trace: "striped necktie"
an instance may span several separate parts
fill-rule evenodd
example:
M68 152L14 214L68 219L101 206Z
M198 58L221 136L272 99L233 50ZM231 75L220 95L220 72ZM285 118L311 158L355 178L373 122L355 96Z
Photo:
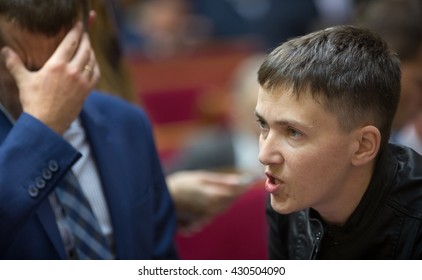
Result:
M93 213L88 201L84 195L76 178L72 172L70 171L63 181L63 183L56 188L56 193L65 214L66 220L73 237L76 252L79 259L113 259L113 257L106 238L101 232L98 222Z

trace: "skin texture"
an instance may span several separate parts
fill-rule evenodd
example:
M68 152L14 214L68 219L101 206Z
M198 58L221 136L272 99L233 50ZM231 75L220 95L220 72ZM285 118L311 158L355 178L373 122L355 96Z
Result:
M0 64L0 101L16 119L22 111L28 113L42 122L61 135L78 115L87 96L99 79L99 72L93 52L87 34L83 31L82 24L78 23L67 33L63 31L52 37L48 37L42 34L31 33L0 17L0 31L3 36L3 40L7 47L2 48L3 57Z
M334 113L327 111L321 103L313 99L310 94L304 93L298 98L292 95L289 90L276 90L269 92L261 88L259 91L256 109L257 120L261 128L259 161L266 166L265 172L267 176L266 188L271 194L271 204L275 211L286 214L307 208L314 208L329 223L340 225L344 223L356 207L367 187L371 176L374 159L379 148L380 135L378 130L372 126L360 126L349 132L342 130Z

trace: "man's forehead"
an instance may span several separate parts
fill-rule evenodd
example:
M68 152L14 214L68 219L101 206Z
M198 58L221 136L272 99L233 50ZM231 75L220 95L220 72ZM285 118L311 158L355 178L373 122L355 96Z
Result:
M40 69L51 56L65 36L65 30L54 36L48 36L44 34L34 33L27 30L23 29L18 25L10 21L0 21L0 40L3 46L7 46L13 49L19 56L27 68L32 71Z

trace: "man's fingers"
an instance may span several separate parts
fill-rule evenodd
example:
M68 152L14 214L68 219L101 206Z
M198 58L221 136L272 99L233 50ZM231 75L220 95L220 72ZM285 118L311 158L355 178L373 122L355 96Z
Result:
M20 58L12 49L8 47L3 47L5 48L2 48L1 52L4 58L5 64L6 67L15 79L17 83L23 79L25 77L23 77L27 72L27 70L24 65Z
M204 172L202 176L203 182L208 183L225 187L235 187L239 186L241 182L242 176L238 174L227 174L208 172Z
M50 60L66 61L67 62L71 60L75 54L81 40L81 37L83 33L83 27L81 22L77 22L73 28L68 32L52 56L51 56Z
M100 72L97 64L95 55L92 49L88 34L84 33L81 38L81 40L73 58L71 60L69 64L72 68L76 69L80 69L82 73L88 80L91 86L94 87L98 81L100 74Z
M100 77L100 71L97 63L96 60L94 52L91 49L91 53L89 61L86 64L83 68L82 70L87 77L89 82L90 82L91 87L95 87Z
M93 65L96 63L91 61L96 59L92 57L92 52L90 43L89 38L87 33L84 33L81 38L78 46L72 59L71 59L69 64L74 68L89 72L93 69Z

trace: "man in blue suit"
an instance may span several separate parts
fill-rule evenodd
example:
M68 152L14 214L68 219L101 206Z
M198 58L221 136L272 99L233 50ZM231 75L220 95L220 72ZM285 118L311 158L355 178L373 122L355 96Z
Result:
M105 236L112 259L168 259L177 257L173 241L175 229L175 215L155 147L149 122L141 110L118 99L92 90L100 75L88 37L83 29L96 15L89 9L86 1L72 0L67 1L1 0L0 5L0 44L2 55L0 59L0 259L82 259L75 247L75 237L56 191L71 171L76 177L98 223L101 235Z

